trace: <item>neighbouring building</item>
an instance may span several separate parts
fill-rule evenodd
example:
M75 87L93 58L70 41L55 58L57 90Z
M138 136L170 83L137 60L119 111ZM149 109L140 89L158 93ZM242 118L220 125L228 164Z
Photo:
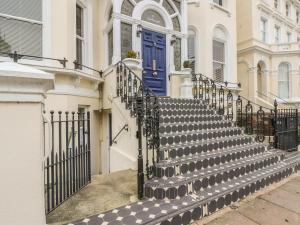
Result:
M243 91L243 95L260 104L267 106L272 106L274 98L277 98L278 102L286 104L299 104L300 64L299 60L300 54L300 2L296 0L257 0L249 1L237 0L237 34L238 56L238 80L242 83Z
M185 92L181 90L186 84L191 90L191 84L185 78L189 80L190 75L183 67L183 61L188 60L193 61L193 71L218 80L235 82L237 78L236 67L236 22L235 1L221 0L210 0L206 1L192 0L185 1L179 0L40 0L21 1L16 0L0 0L0 52L12 52L16 51L20 54L67 60L65 68L57 61L46 59L23 57L18 62L55 74L55 89L48 92L45 107L46 112L53 111L91 111L92 174L106 173L119 170L131 168L136 169L137 163L136 124L119 100L115 98L116 63L127 58L128 51L132 50L137 53L134 70L143 77L143 81L158 94L164 96L181 97ZM80 66L75 69L73 64L75 60L80 64L92 68L103 71L102 77L96 72ZM114 144L112 140L125 124L129 125L128 130L121 133ZM157 67L159 82L156 82L152 72ZM51 146L46 142L45 155L49 154ZM2 54L0 61L11 61Z

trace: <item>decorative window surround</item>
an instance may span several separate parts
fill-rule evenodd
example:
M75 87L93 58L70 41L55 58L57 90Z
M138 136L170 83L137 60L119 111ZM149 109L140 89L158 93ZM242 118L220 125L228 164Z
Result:
M231 17L231 15L230 11L225 8L224 6L220 6L220 5L213 2L211 2L210 5L211 5L211 9L217 8L218 9L222 11L228 15L228 17Z

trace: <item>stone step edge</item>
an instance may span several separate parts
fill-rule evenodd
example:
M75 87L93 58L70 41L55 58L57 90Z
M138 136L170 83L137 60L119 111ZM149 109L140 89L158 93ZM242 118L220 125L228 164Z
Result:
M231 140L233 139L231 138L237 139L241 139L250 138L253 143L254 141L254 140L252 136L243 134L245 135L233 135L229 137L222 137L218 138L210 139L203 141L188 142L180 144L172 145L160 146L160 147L159 151L163 151L174 148L177 149L183 147L181 148L192 146L196 144L197 145L213 143L217 142L224 141L224 138L226 141ZM188 144L192 144L193 145L188 145Z
M179 158L174 158L173 158L169 160L162 160L158 163L155 165L160 167L167 166L165 165L171 163L174 167L175 166L179 164L182 164L188 161L195 160L199 159L201 156L201 159L207 159L213 157L221 156L226 154L231 154L236 152L240 152L246 150L248 149L246 148L263 147L264 147L265 150L267 150L267 146L263 145L263 143L255 142L240 146L239 146L232 148L233 147L222 149L218 149L210 151L204 152L204 154L202 153L198 153L194 154L191 156L184 156L180 157L181 160L182 158L182 161L178 161ZM206 156L207 154L211 154L210 156Z
M153 188L160 188L164 187L165 188L169 188L173 186L179 186L183 183L187 183L191 182L196 179L202 179L212 175L216 174L215 170L210 172L205 174L200 174L194 177L190 177L184 180L178 181L175 182L177 183L169 184L165 183L157 182L157 185L152 184L154 183L148 184L150 183L145 183L145 187L147 187L149 186ZM282 160L281 159L280 155L274 154L264 155L264 153L263 153L257 157L251 159L253 160L250 160L245 164L243 165L249 165L250 164L254 161L261 160L258 162L260 162L273 157L278 157L278 159L277 163L278 163ZM225 172L229 170L239 168L242 166L244 166L241 164L237 165L235 165L229 168L226 168L218 170L218 172ZM255 170L253 173L260 170L267 168L274 165L270 165L265 167L265 166L261 169ZM207 168L204 169L206 170L213 169L213 167ZM203 171L199 170L200 171L195 171L198 173L203 173ZM159 180L163 180L165 181L168 179L159 178ZM213 166L215 167L219 166L218 164L217 166ZM162 186L159 185L164 185Z

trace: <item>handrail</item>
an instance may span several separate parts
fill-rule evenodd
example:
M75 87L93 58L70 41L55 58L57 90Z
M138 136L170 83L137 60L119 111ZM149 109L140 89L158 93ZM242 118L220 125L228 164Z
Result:
M293 107L298 108L297 106L296 106L292 103L290 103L280 97L275 94L271 92L268 93L270 94L276 98L277 98L284 102L285 103L286 103L293 106Z
M78 62L76 59L73 63L74 65L74 69L77 70L75 69L80 69L80 67L83 67L92 71L99 73L99 74L102 79L103 73L103 72L101 69L100 71L95 69L79 63Z
M209 77L201 73L196 73L198 74L192 74L196 76L198 75L202 76L209 80L213 81L216 85L221 85L219 86L227 87L229 83L230 84L237 85L240 89L241 87L241 83L239 83L241 82L237 83L226 81L222 82L224 81L216 81ZM223 84L225 85L222 85Z
M114 142L116 144L117 143L116 140L118 137L123 131L124 130L128 132L128 124L125 124L115 136L112 140L110 144L110 147Z
M127 66L123 61L122 59L121 61L120 61L114 65L116 66L121 63L125 68L126 66L126 69L130 71L135 77L136 78L140 81L143 87L147 89L147 91L149 91L153 96L158 97L146 84L142 81L143 80L139 78L132 69Z
M37 59L42 59L58 61L59 63L63 65L64 68L66 68L66 63L69 61L65 58L61 59L45 57L37 56L22 54L18 54L17 51L12 52L14 53L4 52L0 52L0 55L6 55L11 58L13 59L13 61L17 63L18 61L19 60L24 57L32 58Z
M23 54L18 54L17 51L12 52L14 53L4 52L0 52L0 55L4 55L9 57L14 60L13 61L17 63L19 60L25 57L29 58L38 59L42 59L56 61L60 63L63 67L65 69L66 69L66 65L69 60L65 58L61 59L55 58L46 57L38 56ZM79 67L83 67L95 72L99 73L100 77L102 78L103 71L101 69L100 71L98 70L87 66L79 63L76 60L73 62L75 70L81 68Z

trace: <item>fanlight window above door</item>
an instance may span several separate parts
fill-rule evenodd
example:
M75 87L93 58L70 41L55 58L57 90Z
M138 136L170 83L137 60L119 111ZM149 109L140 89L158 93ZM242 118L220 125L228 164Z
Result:
M161 15L157 12L151 9L149 9L144 12L142 16L142 20L146 21L150 23L165 27L165 22Z

